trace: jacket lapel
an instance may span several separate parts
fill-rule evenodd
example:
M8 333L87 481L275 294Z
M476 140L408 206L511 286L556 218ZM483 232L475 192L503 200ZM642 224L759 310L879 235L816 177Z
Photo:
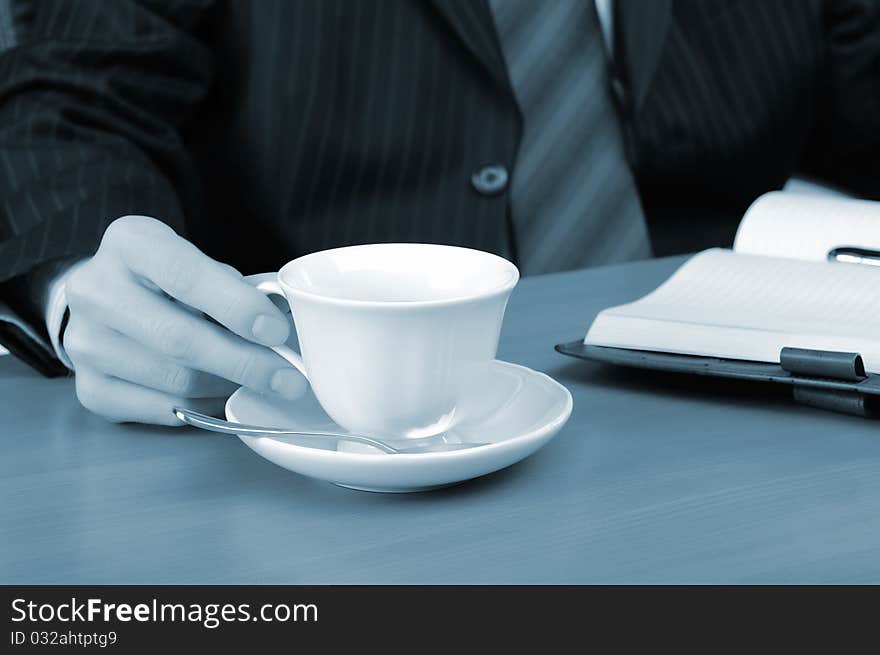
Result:
M635 112L641 108L648 94L660 60L662 50L671 20L671 0L612 0L614 9L615 51L615 60L626 76Z
M657 70L662 50L671 21L671 0L612 0L616 46L615 59L626 75L636 111L644 103ZM504 59L498 42L490 9L486 0L428 0L429 4L443 17L463 44L497 82L509 89L509 83Z
M429 4L433 6L449 24L465 47L475 56L493 78L505 87L509 87L506 66L497 38L491 11L486 0L429 0Z

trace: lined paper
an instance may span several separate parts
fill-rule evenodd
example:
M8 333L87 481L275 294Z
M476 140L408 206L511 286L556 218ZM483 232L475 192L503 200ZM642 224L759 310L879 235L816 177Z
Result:
M741 253L794 258L816 261L827 261L828 252L835 248L849 246L880 251L880 202L784 192L772 192L763 195L754 202L744 216L737 233L733 249Z
M786 346L861 353L869 371L880 372L880 269L861 265L837 264L737 253L723 249L711 249L694 256L660 287L640 300L601 312L586 335L585 343L599 345L771 362L778 362L781 349Z

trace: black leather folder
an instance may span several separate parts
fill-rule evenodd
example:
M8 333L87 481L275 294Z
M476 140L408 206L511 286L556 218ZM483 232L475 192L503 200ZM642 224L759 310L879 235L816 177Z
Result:
M619 348L584 344L582 340L556 345L556 351L568 356L638 369L645 369L733 379L791 386L794 400L806 405L864 417L880 417L880 375L867 373L861 356L857 353L825 351L796 348L783 348L780 354L780 363L772 363Z

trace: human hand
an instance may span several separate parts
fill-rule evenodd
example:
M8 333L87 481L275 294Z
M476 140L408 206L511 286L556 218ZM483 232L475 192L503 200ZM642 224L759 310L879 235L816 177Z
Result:
M182 424L172 413L172 407L213 408L239 385L295 399L307 386L304 377L267 346L282 345L289 335L289 322L271 300L247 282L233 268L213 260L160 221L144 216L123 216L108 226L96 255L73 271L65 286L70 315L62 343L75 367L77 397L86 408L115 422L129 421L170 425Z

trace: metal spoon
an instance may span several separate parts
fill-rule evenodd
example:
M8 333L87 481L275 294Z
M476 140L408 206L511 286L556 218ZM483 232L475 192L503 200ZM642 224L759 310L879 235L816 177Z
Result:
M487 445L489 442L463 443L446 443L442 435L418 439L408 440L405 446L394 446L374 438L351 434L322 431L295 431L242 424L227 421L186 408L172 408L175 416L188 425L213 432L238 436L292 436L318 440L335 439L372 446L387 454L407 454L461 450Z

